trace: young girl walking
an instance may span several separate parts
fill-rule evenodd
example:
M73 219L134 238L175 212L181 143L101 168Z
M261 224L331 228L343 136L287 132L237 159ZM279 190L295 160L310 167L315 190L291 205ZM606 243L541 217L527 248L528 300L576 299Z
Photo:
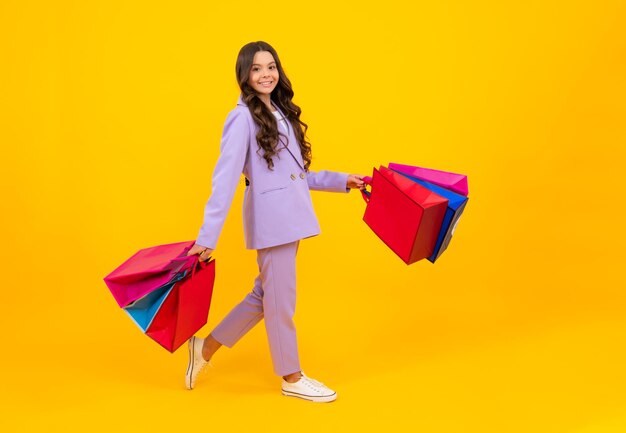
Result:
M353 188L364 189L363 176L329 171L310 172L311 146L305 136L308 126L300 120L301 109L291 101L294 93L275 49L264 41L247 43L239 52L236 64L236 76L241 92L235 108L228 113L223 130L219 157L212 176L212 193L205 207L203 224L194 245L187 255L200 254L200 260L207 260L215 248L242 172L246 179L243 206L244 235L247 249L256 249L259 272L252 290L204 339L193 336L189 341L189 362L186 374L186 388L192 389L199 374L222 344L230 348L257 323L264 318L274 371L282 380L282 394L317 402L329 402L336 399L337 393L321 383L305 375L300 366L294 320L296 293L296 255L300 240L321 233L311 200L310 190L348 193Z

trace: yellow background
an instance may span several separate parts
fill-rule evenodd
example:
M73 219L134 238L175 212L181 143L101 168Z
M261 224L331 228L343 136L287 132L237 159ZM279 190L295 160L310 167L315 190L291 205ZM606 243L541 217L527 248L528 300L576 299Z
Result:
M366 430L444 432L622 432L626 430L626 328L623 272L626 112L626 5L621 1L266 2L3 1L0 5L0 101L2 261L0 416L1 431L359 431ZM263 322L231 349L221 349L193 392L183 389L187 355L184 349L172 355L143 335L115 302L101 279L139 248L197 238L224 121L239 93L233 69L239 47L253 40L265 40L275 47L293 84L314 151L313 168L371 175L372 167L394 161L468 174L471 198L449 249L434 266L425 260L407 267L364 225L361 195L312 193L323 234L302 242L298 257L299 286L296 318L303 371L339 391L336 403L321 405L281 396L279 379L273 374ZM241 216L242 186L238 191L215 253L218 273L209 322L199 334L203 337L251 288L256 272L255 252L244 249Z

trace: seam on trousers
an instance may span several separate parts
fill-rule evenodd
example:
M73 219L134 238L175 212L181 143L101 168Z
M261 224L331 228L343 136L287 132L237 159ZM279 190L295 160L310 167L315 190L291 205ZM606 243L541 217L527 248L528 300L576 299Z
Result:
M281 362L281 366L280 371L284 370L284 365L285 365L280 337L279 326L279 321L280 320L275 320L276 336L278 343L278 348L280 355ZM268 253L271 257L270 260L271 268L271 272L272 282L275 282L274 274L274 270L273 249L269 249ZM278 311L276 291L276 284L273 284L274 290L274 294L273 292L274 297L275 309L276 313L275 315L277 319L278 319Z

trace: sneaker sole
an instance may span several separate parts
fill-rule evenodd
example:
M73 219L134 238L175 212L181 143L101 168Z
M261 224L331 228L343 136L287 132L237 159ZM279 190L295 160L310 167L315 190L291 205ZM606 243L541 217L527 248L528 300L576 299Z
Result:
M331 402L336 400L337 396L336 392L331 395L327 396L313 396L296 393L291 392L282 390L282 394L286 396L294 397L314 402L321 402L319 403L327 402Z
M185 383L188 390L192 390L193 388L191 384L191 381L194 364L194 351L195 337L193 337L191 341L188 343L189 361L187 370Z

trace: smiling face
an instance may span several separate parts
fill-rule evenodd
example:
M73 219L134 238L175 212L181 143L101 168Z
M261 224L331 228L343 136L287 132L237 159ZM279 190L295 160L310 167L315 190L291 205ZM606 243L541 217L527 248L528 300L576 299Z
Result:
M249 75L248 83L259 96L264 95L269 96L276 86L279 79L279 75L276 63L271 53L267 51L258 51L255 55Z

